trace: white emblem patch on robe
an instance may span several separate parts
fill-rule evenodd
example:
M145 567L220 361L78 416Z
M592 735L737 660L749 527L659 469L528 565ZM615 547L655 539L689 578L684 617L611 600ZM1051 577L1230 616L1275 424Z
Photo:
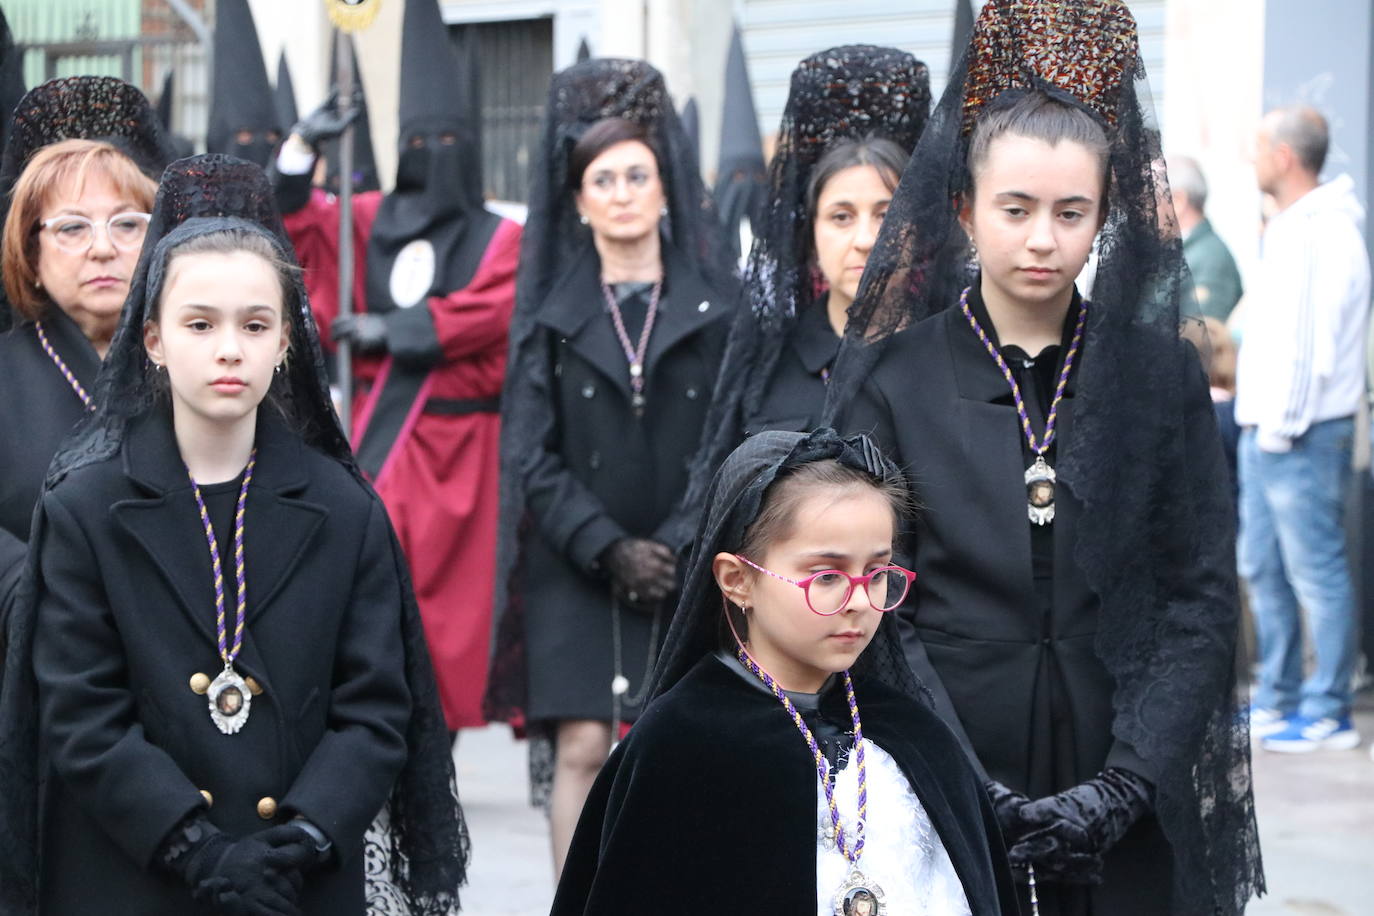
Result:
M405 245L397 255L390 275L389 290L392 300L398 308L409 308L426 298L432 287L435 275L436 257L433 245L426 239L417 239Z

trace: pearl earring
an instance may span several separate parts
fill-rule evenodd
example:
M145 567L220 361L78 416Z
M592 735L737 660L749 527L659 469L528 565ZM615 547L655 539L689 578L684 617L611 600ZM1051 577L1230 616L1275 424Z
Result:
M589 225L589 219L584 213L579 216L579 221L581 225L585 226Z

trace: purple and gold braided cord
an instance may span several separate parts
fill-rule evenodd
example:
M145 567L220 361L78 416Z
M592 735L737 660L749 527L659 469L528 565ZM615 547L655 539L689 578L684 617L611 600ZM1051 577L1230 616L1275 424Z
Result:
M1053 441L1056 429L1058 409L1065 392L1075 359L1080 349L1086 323L1088 302L1082 302L1073 337L1057 382L1047 419L1043 441L1037 442L1021 392L1009 366L980 324L968 304L968 296L971 288L965 288L960 297L960 308L987 351L991 355L1010 387L1021 425L1032 452L1042 457Z
M245 469L244 478L238 498L234 520L234 547L236 594L236 613L232 648L228 643L226 624L224 581L220 554L207 507L194 477L188 472L210 552L215 592L217 645L220 656L228 668L241 651L246 615L246 582L243 545L246 500L256 461L256 449L253 449Z
M83 403L87 410L94 410L93 401L79 381L51 344L45 332L41 321L36 321L34 325L41 347L60 371L74 391Z
M846 840L830 776L830 767L816 738L791 700L768 672L761 667L741 645L737 649L737 657L744 666L763 682L780 702L808 745L824 790L830 815L835 831L836 845L851 865L857 866L864 847L864 825L866 821L867 799L866 768L861 721L850 675L847 670L843 672L847 699L853 724L858 768L858 814L856 822L857 837L851 850Z

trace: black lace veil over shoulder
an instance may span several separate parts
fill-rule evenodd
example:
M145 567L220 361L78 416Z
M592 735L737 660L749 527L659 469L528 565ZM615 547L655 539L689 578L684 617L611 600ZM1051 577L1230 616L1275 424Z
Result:
M710 483L679 602L655 670L649 695L656 698L677 683L702 657L721 648L724 606L721 592L714 579L712 564L717 552L738 552L748 527L757 518L769 487L791 470L816 461L833 460L890 484L903 480L899 471L865 436L841 437L829 428L809 433L766 431L749 438L725 459ZM872 641L852 669L853 675L876 679L920 701L928 703L928 696L906 662L893 614L885 614Z
M839 141L871 137L888 139L910 152L923 131L931 105L928 67L906 51L869 45L850 45L828 49L805 58L794 71L769 172L769 189L763 215L754 226L754 239L744 277L745 305L736 311L713 403L703 430L703 444L693 464L686 505L699 508L715 469L739 442L745 419L762 401L787 338L797 319L818 302L818 293L810 259L812 218L808 210L807 194L814 166Z
M1237 697L1233 660L1239 618L1234 576L1234 515L1227 483L1200 478L1190 460L1190 444L1186 411L1190 391L1206 390L1194 353L1179 337L1180 305L1191 288L1171 204L1133 18L1122 0L991 0L982 9L968 43L902 177L863 277L828 392L826 418L835 423L869 374L890 335L954 305L969 276L969 243L957 221L956 203L972 182L966 165L970 130L980 113L1025 93L1042 93L1088 111L1105 129L1110 141L1109 214L1098 238L1096 272L1077 387L1073 434L1060 451L1059 476L1084 503L1074 555L1102 605L1095 649L1116 682L1114 734L1160 768L1156 812L1174 851L1175 913L1236 914L1263 884L1251 789L1248 726ZM1172 586L1200 568L1214 581L1194 595Z
M147 236L121 320L95 387L96 408L69 436L50 467L45 487L52 487L75 469L116 455L131 421L154 408L158 384L142 344L142 329L149 310L159 296L171 250L182 241L227 228L257 233L267 237L283 260L294 265L294 253L283 229L270 183L258 165L212 153L175 162L163 174ZM394 537L392 548L405 597L402 622L412 713L407 729L408 759L389 800L390 833L385 866L413 913L439 916L456 907L469 853L469 839L457 797L449 743L413 591ZM7 826L0 843L0 912L28 912L34 904L37 849L37 711L31 658L35 612L36 551L30 554L25 592L10 618L0 702L0 820ZM332 407L318 335L300 276L288 303L291 349L286 370L274 377L270 396L307 443L339 461L365 486Z
M51 80L25 93L10 116L5 145L0 157L0 227L9 211L11 191L33 154L44 147L70 138L107 141L127 155L154 181L175 155L174 148L151 104L139 89L117 78L100 76L77 76ZM0 310L0 333L9 328L14 317L6 300Z
M544 411L522 402L518 394L527 378L544 378L550 371L532 347L537 315L558 279L578 260L596 257L589 228L580 225L569 184L569 156L578 139L596 122L614 116L644 126L657 158L669 213L659 228L665 239L694 263L712 288L730 289L735 270L722 242L713 204L701 180L698 162L659 71L641 60L589 59L555 74L550 90L521 248L502 417L501 509L492 667L485 704L490 720L515 720L524 708L525 677L521 610L509 584L518 567L521 526L526 525L524 469L542 450L548 419Z

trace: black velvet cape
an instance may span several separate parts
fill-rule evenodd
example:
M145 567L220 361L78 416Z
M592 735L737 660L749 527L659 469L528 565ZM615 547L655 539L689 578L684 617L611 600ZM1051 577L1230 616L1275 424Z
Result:
M781 706L712 656L703 657L677 684L653 702L603 768L585 804L550 916L693 915L726 911L762 916L797 916L816 912L816 771L805 743ZM957 741L931 709L879 682L856 677L854 686L866 737L885 749L898 763L925 808L961 880L974 916L1017 913L1011 877L994 815L980 783ZM822 698L822 713L848 719L843 693L834 690Z

